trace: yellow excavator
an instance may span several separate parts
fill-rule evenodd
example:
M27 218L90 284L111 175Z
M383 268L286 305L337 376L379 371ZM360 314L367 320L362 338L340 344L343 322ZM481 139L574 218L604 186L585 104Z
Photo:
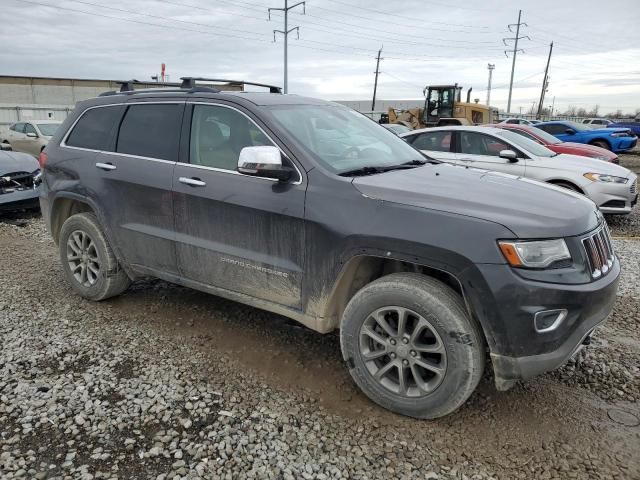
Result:
M492 110L489 106L471 102L471 94L472 88L468 88L466 102L461 101L462 87L457 84L451 85L428 86L424 88L425 101L424 108L414 108L406 110L397 110L392 107L388 108L388 123L400 123L412 129L450 125L474 125L491 123Z

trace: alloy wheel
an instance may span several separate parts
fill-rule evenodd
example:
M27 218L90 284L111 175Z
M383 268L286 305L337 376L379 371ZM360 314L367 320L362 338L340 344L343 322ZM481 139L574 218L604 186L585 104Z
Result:
M100 263L95 243L87 233L81 230L75 230L69 237L67 241L67 259L69 267L74 278L82 285L87 287L93 286L98 280L100 273Z
M372 312L366 319L360 329L359 343L361 355L369 372L382 386L396 394L406 397L422 397L431 393L440 385L446 372L447 364L447 356L444 344L429 318L423 316L407 308L396 306L387 306Z

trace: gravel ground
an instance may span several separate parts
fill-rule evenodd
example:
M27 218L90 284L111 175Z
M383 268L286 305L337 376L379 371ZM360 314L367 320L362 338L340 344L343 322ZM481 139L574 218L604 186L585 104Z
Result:
M595 334L594 342L565 367L505 392L495 392L488 373L465 406L449 417L435 421L418 421L397 416L372 405L353 385L341 359L336 335L319 335L278 316L160 281L137 282L123 296L97 304L80 299L64 284L55 247L38 216L0 222L0 256L5 260L0 281L0 478L159 478L236 478L323 479L344 478L489 479L640 478L640 344L639 339L640 289L638 285L640 244L638 224L612 226L616 248L624 267L617 304L609 321Z

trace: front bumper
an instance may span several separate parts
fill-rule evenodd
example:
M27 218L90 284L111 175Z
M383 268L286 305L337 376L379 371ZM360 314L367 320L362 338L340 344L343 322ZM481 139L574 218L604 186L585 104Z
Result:
M618 152L624 152L634 148L637 145L638 137L619 137L619 142L613 151L617 153Z
M524 278L507 265L477 265L489 291L482 293L480 316L482 325L488 337L497 389L508 389L517 379L528 379L559 367L565 363L593 330L608 317L615 303L620 266L617 257L608 274L596 281L584 284L562 284L534 281ZM546 332L535 331L534 317L537 312L566 308L568 314L556 329Z
M585 193L598 207L601 212L609 214L630 214L637 202L638 197L637 190L637 179L635 175L631 175L627 183L621 184L602 182L592 182L583 189Z
M38 206L39 189L27 189L0 195L0 211L11 211L25 209L37 208Z

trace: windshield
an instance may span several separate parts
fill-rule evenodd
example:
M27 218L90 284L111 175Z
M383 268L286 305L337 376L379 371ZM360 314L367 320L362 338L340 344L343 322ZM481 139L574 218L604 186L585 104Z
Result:
M541 129L536 128L534 131L535 136L542 138L545 142L547 144L556 144L563 143L563 142L554 136L547 132ZM527 129L523 131L527 132Z
M40 124L37 124L38 128L43 136L53 136L55 133L60 124L56 123L44 123Z
M556 153L534 141L533 141L518 134L507 130L503 130L496 134L518 147L520 147L535 156L542 157L552 157L556 155Z
M359 113L345 107L329 105L280 105L268 107L276 122L292 135L311 155L334 173L341 173L364 167L383 167L401 164L420 159L424 160L424 156L395 134Z
M586 124L580 124L572 121L568 121L564 123L570 128L572 128L578 131L588 131L593 130L594 126L584 125ZM601 126L595 126L597 128L601 128Z

